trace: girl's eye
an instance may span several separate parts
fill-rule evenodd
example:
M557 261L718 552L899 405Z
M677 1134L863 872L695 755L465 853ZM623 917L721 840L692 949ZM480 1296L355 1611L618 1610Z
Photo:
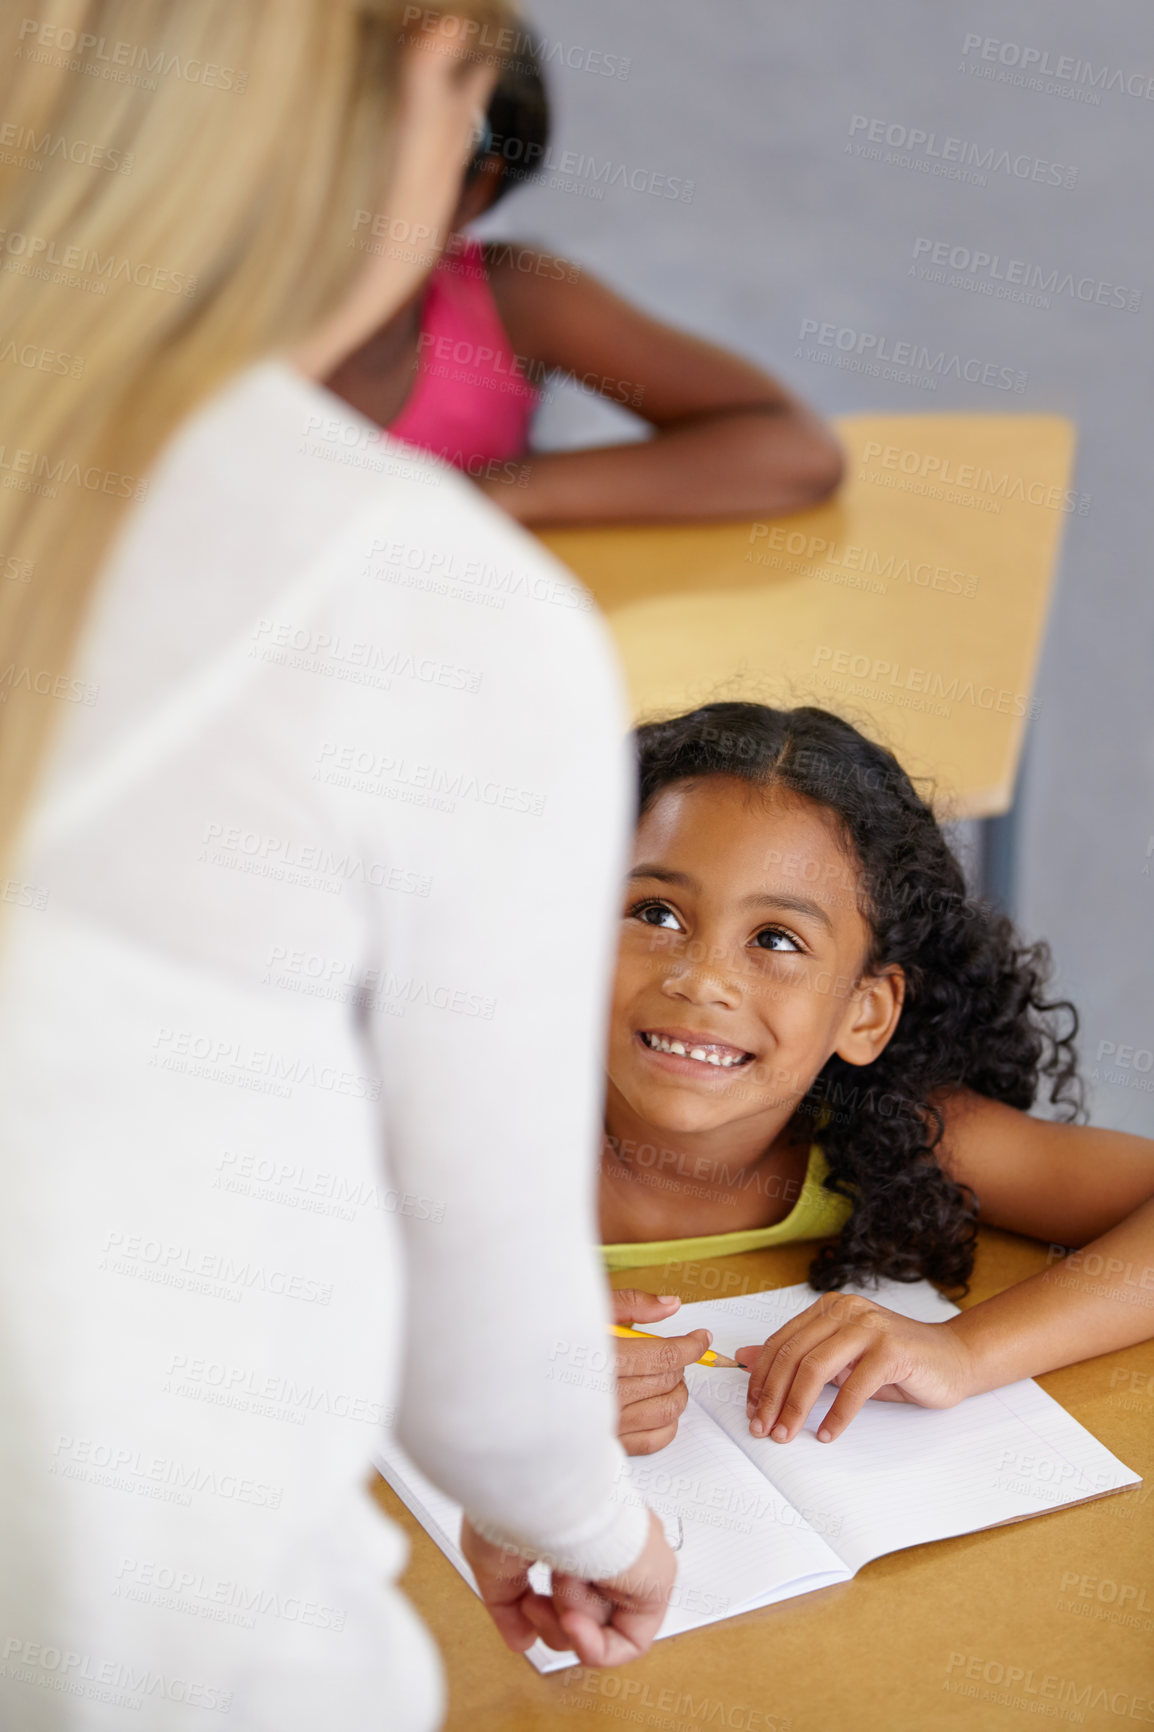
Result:
M802 947L792 934L781 928L770 927L763 929L755 936L754 942L759 948L784 953L802 953Z
M629 910L629 915L645 924L670 930L681 930L680 923L676 914L668 905L658 902L649 902L636 905Z

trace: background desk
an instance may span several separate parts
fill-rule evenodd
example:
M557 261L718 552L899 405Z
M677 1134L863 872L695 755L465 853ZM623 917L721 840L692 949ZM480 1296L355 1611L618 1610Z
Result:
M846 481L835 502L777 521L551 531L542 538L587 584L605 611L622 653L637 717L670 714L719 698L745 698L786 705L813 702L842 713L894 750L909 773L935 781L942 810L955 817L984 817L1008 810L1028 714L1062 524L1081 498L1069 488L1073 427L1060 417L926 415L846 418L836 423L847 452Z
M1030 1521L892 1554L865 1566L853 1581L656 1644L645 1658L615 1672L560 1672L544 1678L502 1646L484 1610L445 1558L381 1481L379 1503L411 1535L412 1559L402 1585L431 1629L444 1657L451 1691L447 1732L550 1732L633 1724L680 1732L715 1726L752 1732L1016 1732L1054 1722L1106 1729L1154 1723L1154 1488L1149 1484ZM1040 1384L1136 1472L1154 1474L1154 1342L1048 1374ZM793 1245L738 1257L618 1273L612 1284L679 1293L685 1301L785 1285L804 1279L813 1246ZM1045 1265L1044 1247L983 1228L971 1304ZM1124 1607L1132 1625L1097 1617L1119 1608L1063 1584L1071 1574L1138 1589ZM1011 1667L1033 1676L1034 1695L997 1683ZM1040 1693L1047 1674L1065 1691L1066 1707ZM1091 1701L1103 1691L1114 1706L1070 1706L1089 1685Z

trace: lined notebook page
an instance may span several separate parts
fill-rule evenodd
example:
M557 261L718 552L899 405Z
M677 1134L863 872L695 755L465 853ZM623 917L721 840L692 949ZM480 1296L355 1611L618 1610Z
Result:
M830 1386L819 1398L801 1434L786 1446L750 1436L745 1411L745 1374L697 1367L687 1373L695 1398L749 1459L826 1538L851 1572L884 1553L1039 1513L1139 1482L1136 1476L1032 1381L1019 1382L940 1411L889 1402L868 1402L843 1435L832 1444L818 1444L816 1433L837 1392ZM764 1297L765 1336L815 1300L810 1288L801 1286L737 1300L687 1305L660 1329L666 1335L705 1325L713 1330L718 1349L728 1353L759 1338L749 1330ZM886 1307L924 1321L937 1321L957 1311L928 1284L887 1283L868 1294Z
M655 1455L630 1459L624 1495L647 1503L661 1519L675 1546L679 1526L678 1585L661 1635L672 1634L847 1577L847 1570L827 1541L792 1507L788 1499L744 1458L708 1415L691 1400L682 1416L674 1442Z
M678 1573L672 1601L660 1633L663 1638L847 1578L849 1573L833 1549L718 1429L715 1423L690 1401L673 1443L655 1456L632 1458L618 1490L622 1500L643 1501L655 1510L678 1554ZM377 1456L383 1475L472 1587L476 1585L457 1544L461 1511L423 1476L391 1440ZM577 1663L574 1654L554 1652L538 1642L527 1656L542 1672ZM534 1573L534 1583L544 1589L548 1572Z

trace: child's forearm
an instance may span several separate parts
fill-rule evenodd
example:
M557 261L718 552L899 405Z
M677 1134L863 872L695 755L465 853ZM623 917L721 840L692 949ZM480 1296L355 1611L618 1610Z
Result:
M1002 1293L964 1311L945 1325L963 1340L973 1365L973 1386L967 1393L976 1393L1141 1342L1154 1334L1154 1202L1151 1198L1124 1221L1076 1253Z
M514 517L527 525L658 521L785 514L815 504L833 490L841 476L841 452L832 435L808 411L750 409L712 415L659 430L652 438L636 443L530 456L514 480L485 480L483 490Z

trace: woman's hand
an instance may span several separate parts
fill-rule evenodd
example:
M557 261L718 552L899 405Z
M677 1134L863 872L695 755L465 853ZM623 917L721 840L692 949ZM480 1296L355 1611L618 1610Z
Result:
M916 1322L861 1297L830 1292L772 1335L763 1346L742 1347L735 1356L751 1370L747 1406L751 1433L785 1443L796 1437L826 1383L841 1389L817 1433L820 1442L834 1441L869 1399L901 1401L933 1408L948 1408L966 1397L976 1387L968 1348L950 1324Z
M554 1571L550 1595L537 1594L529 1585L529 1562L522 1556L483 1538L466 1518L462 1522L460 1547L473 1571L482 1598L508 1648L524 1653L538 1637L554 1650L574 1650L583 1665L616 1666L643 1655L653 1642L664 1616L676 1572L676 1561L657 1518L649 1511L649 1534L642 1554L629 1569L612 1578L592 1582Z
M701 1328L686 1335L651 1340L616 1338L619 1413L618 1434L627 1455L647 1455L662 1449L672 1441L689 1396L683 1371L709 1348L711 1335ZM644 1291L618 1290L612 1293L614 1323L643 1329L647 1323L671 1316L681 1302L675 1298L660 1298Z

